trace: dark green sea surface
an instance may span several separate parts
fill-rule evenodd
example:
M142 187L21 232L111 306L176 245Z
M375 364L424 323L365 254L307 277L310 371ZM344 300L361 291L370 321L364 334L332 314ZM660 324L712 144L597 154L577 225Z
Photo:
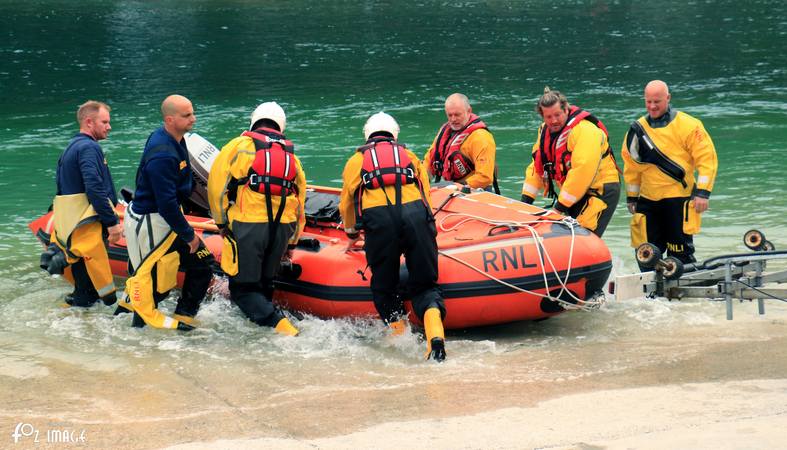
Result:
M39 248L25 224L47 210L55 190L54 176L57 158L76 129L75 106L90 98L111 104L113 132L103 144L117 186L131 185L141 150L149 132L159 125L158 104L171 92L192 98L198 119L195 130L220 147L247 127L249 114L258 103L275 99L288 113L287 135L294 141L310 183L338 186L343 163L362 139L362 124L370 114L383 110L395 116L402 128L400 139L422 155L444 118L443 99L454 91L464 92L495 135L503 194L517 199L539 120L532 106L546 84L564 92L571 101L593 112L607 124L616 154L629 123L645 112L641 89L651 79L660 78L670 84L674 106L703 120L716 145L719 157L718 178L697 244L699 257L742 248L740 237L750 227L762 228L778 248L787 248L785 209L787 122L787 10L782 1L661 2L573 1L556 4L537 1L342 1L326 2L304 1L48 1L0 2L0 255L0 304L29 290L28 280L42 278L36 267ZM621 203L605 237L622 272L634 268L628 241L628 214Z

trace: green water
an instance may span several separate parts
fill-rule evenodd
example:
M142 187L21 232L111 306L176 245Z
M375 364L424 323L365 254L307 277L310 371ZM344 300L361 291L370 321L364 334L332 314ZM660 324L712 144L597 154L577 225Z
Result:
M401 139L422 154L444 118L441 107L444 97L454 91L463 91L496 135L502 188L505 195L517 197L539 119L531 107L545 84L563 91L570 100L596 113L607 125L617 152L628 123L644 112L641 90L648 80L661 77L671 85L674 105L702 119L716 143L720 162L719 175L698 247L713 237L712 247L732 248L745 228L756 225L776 235L786 230L781 219L784 161L780 156L787 139L787 73L784 42L787 32L784 2L770 1L653 4L637 2L571 2L560 8L541 2L463 2L451 8L440 2L277 2L223 1L105 2L32 1L0 3L0 126L1 242L4 269L25 264L35 246L23 225L46 209L54 192L53 178L57 157L76 127L73 117L76 105L91 97L111 103L113 132L103 144L117 185L130 185L146 135L159 124L158 105L166 94L177 92L192 98L199 119L195 130L220 146L241 131L252 108L261 101L276 100L288 110L288 136L295 142L311 183L337 185L345 158L360 141L364 118L380 109L392 113L402 125ZM626 212L620 209L608 231L608 241L615 254L628 258Z
M137 408L135 392L113 382L117 375L146 385L192 394L192 383L221 395L229 378L237 381L228 404L289 401L304 416L262 416L259 421L291 430L316 419L310 408L345 396L387 401L418 417L421 391L441 408L458 412L471 403L494 407L537 394L517 383L547 383L561 390L563 381L632 373L623 383L649 383L636 368L654 366L652 379L661 379L660 360L674 357L676 342L699 342L705 335L695 327L711 327L710 342L729 333L719 304L618 303L593 314L565 314L553 320L449 336L449 362L438 370L418 360L422 345L413 333L392 344L384 340L380 326L309 319L301 322L302 335L294 340L281 339L247 322L236 309L222 300L205 305L199 316L206 326L188 335L134 329L102 305L85 312L57 309L54 304L69 288L36 268L40 247L25 225L45 211L54 193L56 160L76 128L75 107L89 98L107 101L113 107L111 138L102 142L117 186L131 185L145 138L159 124L158 107L164 96L176 92L192 98L198 119L195 130L219 146L246 128L250 112L261 101L276 100L288 111L287 136L294 141L310 183L338 186L343 162L361 142L364 119L381 109L394 115L402 127L400 138L421 155L444 120L442 102L449 93L463 91L496 136L502 193L517 199L539 120L532 107L545 85L562 90L573 102L595 113L607 124L616 154L629 123L644 113L642 89L649 80L659 77L670 84L674 106L703 120L717 147L720 170L698 242L698 257L742 249L740 238L748 228L760 227L778 248L787 248L784 151L787 146L787 9L782 0L699 2L568 1L557 6L541 1L178 1L0 1L0 238L0 376L10 376L0 387L2 417L22 419L40 411L63 420L82 420L84 413L59 410L87 393L77 379L101 374L107 391L124 393L120 400L108 394L95 417L144 417L150 411ZM618 273L635 269L628 243L628 214L621 203L605 235ZM450 395L455 403L441 402L439 385L463 380L473 387ZM170 432L122 431L164 445ZM397 415L384 409L368 417L348 416L347 421L397 420ZM467 394L492 387L491 379L514 388L475 398ZM660 357L650 353L665 334L676 337ZM35 391L49 396L31 403L26 377L36 378ZM771 306L770 315L783 316L785 309ZM148 373L167 374L148 384ZM333 432L329 425L308 432ZM639 340L655 343L638 350ZM394 382L408 389L388 390ZM686 380L698 378L690 367ZM410 390L412 399L397 394Z

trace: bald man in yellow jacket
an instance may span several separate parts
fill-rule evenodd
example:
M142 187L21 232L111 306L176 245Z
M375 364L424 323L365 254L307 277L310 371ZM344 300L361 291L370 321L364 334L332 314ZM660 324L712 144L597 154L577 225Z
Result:
M633 215L631 222L631 244L634 248L647 241L659 247L661 251L688 263L695 261L693 235L699 232L702 213L707 210L718 167L717 155L713 142L700 120L670 107L670 96L668 86L662 80L654 80L647 84L644 92L647 114L633 123L624 140L622 150L628 209Z
M569 104L565 96L559 92L547 88L535 107L544 120L538 131L538 137L532 152L533 160L526 169L522 192L522 202L532 203L540 192L554 199L553 208L558 212L575 218L580 225L598 235L602 236L614 212L620 196L620 186L619 173L609 146L607 131L603 124L591 114ZM559 195L554 188L559 187Z

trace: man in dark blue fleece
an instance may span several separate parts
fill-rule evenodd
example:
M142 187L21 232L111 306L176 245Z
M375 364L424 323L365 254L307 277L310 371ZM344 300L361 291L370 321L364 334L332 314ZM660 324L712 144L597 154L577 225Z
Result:
M74 292L66 297L66 302L72 306L90 307L100 298L108 305L116 302L115 287L104 239L106 234L110 243L116 243L123 233L114 209L118 199L103 151L98 141L106 139L110 130L110 107L104 103L91 100L78 107L77 116L80 130L71 140L59 160L56 174L57 194L53 203L54 224L51 241L63 251L70 266L65 269L64 276L75 284Z
M137 175L134 199L127 209L124 223L130 264L134 271L126 283L126 295L121 305L135 312L134 326L142 326L146 323L154 327L188 330L193 328L195 316L212 279L211 265L213 257L184 217L181 206L192 192L192 174L184 134L191 130L196 120L191 102L183 96L171 95L164 100L161 107L164 124L150 135L144 149ZM178 266L185 271L184 285L173 316L166 316L157 309L158 304L177 283Z

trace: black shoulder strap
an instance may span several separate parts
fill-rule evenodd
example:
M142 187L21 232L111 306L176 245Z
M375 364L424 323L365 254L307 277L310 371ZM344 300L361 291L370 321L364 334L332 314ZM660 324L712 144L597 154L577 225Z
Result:
M627 137L627 147L631 150L635 138L638 158L633 158L640 162L654 164L664 173L680 183L685 188L687 185L685 181L685 171L682 166L672 160L663 153L656 145L638 121L634 121L629 130Z
M599 124L601 121L591 113L587 113L589 114L582 120L586 120L588 121L597 127L599 127Z

